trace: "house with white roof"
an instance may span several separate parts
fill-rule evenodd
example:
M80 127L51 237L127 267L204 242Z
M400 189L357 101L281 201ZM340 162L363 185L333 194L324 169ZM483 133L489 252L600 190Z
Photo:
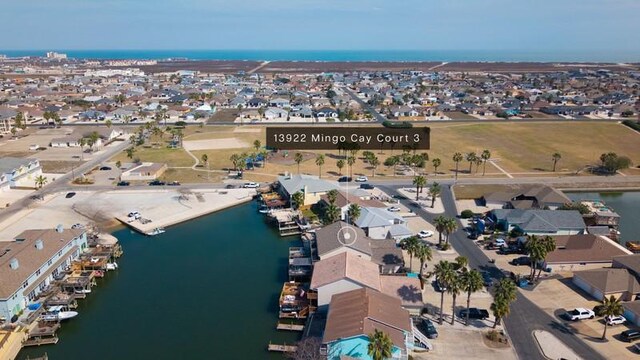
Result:
M293 194L300 191L304 194L304 202L303 206L316 204L320 200L322 195L324 195L331 190L338 189L338 186L334 183L320 179L316 176L301 174L294 175L280 176L278 179L278 190L282 196L289 200Z
M398 215L388 211L384 208L372 207L362 207L360 217L354 221L355 225L364 230L368 237L375 239L392 239L399 241L413 235L412 231L407 227L405 219Z

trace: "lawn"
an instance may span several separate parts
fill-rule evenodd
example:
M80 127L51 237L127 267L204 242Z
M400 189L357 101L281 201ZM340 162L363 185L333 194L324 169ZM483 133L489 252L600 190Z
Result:
M558 152L563 156L557 166L557 172L572 173L597 162L601 153L611 151L630 157L635 164L640 163L640 134L619 124L608 122L574 122L566 121L556 123L543 122L503 123L449 123L443 122L431 124L431 150L427 151L431 160L437 156L443 162L438 171L440 177L452 176L455 165L451 158L454 152L466 153L473 151L479 154L485 149L490 150L497 165L516 176L528 176L550 172L552 168L551 154ZM197 140L235 138L249 145L256 139L265 145L265 128L257 126L219 127L188 127L184 141ZM138 147L135 156L144 161L165 162L171 167L191 167L194 161L183 149L151 148ZM321 153L325 155L325 163L322 168L322 178L337 178L339 174L336 164L339 159L336 151L312 151L300 165L300 172L317 175L320 171L315 162L315 154ZM251 153L255 150L250 146L243 149L215 149L192 151L198 159L204 154L208 154L210 170L225 170L231 166L230 156L235 153ZM246 172L249 179L267 180L285 172L298 173L298 166L290 161L268 162L265 167ZM372 176L372 169L359 158L353 169L353 175L363 175ZM380 165L376 171L376 177L387 178L394 176L392 170ZM488 163L486 169L487 176L505 176L495 167ZM374 152L381 162L392 155L392 151L378 152ZM468 170L469 163L464 160L458 165L463 177ZM129 161L124 152L112 160ZM480 176L482 172L482 165L478 170L475 165L472 172ZM433 169L430 161L426 170L432 177ZM347 174L347 168L342 168L342 175ZM295 151L290 151L289 156L293 157ZM395 149L393 155L401 153Z

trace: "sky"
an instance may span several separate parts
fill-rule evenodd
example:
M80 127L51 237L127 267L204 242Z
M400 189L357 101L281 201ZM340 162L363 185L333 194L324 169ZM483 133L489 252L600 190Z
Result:
M112 0L1 0L0 25L4 31L0 39L0 50L46 49L91 50L103 49L226 49L287 50L505 50L550 51L623 51L640 52L640 0Z

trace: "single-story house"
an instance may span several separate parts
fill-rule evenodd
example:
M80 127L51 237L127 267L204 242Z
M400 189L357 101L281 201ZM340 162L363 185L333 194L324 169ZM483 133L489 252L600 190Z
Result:
M623 316L627 319L627 321L636 326L640 326L640 300L635 300L633 301L622 303L624 310Z
M640 284L635 276L627 268L605 268L601 269L587 270L575 272L572 281L574 284L591 295L591 296L600 302L604 297L608 297L612 295L624 301L629 301L634 299L640 292Z
M329 360L338 360L354 358L369 359L368 350L369 341L368 336L376 330L384 332L392 342L391 359L408 359L408 352L413 346L413 336L412 325L409 312L402 308L399 300L371 289L362 288L334 295L330 305L322 341L325 354Z
M514 189L506 189L501 191L493 192L484 195L480 200L487 206L493 208L505 208L538 209L543 209L547 208L553 210L565 204L572 202L564 193L552 187L539 185L531 185L518 187Z
M338 194L336 197L335 204L341 211L340 219L346 220L349 208L351 204L356 204L362 208L366 207L385 208L387 205L376 199L372 198L371 194L367 192L362 193L355 191L346 192L342 190L338 190ZM322 195L319 203L324 206L329 206L329 201L327 195Z
M354 221L355 225L363 229L368 236L373 239L392 239L399 241L407 237L414 235L412 231L407 228L406 221L400 216L394 213L388 211L384 208L370 207L362 207L360 216Z
M288 115L287 111L281 108L275 107L271 107L264 111L264 116L265 118L270 120L275 119L287 119Z
M550 210L516 209L495 209L489 212L489 218L499 227L507 231L515 229L529 235L570 235L581 234L585 232L586 228L582 215L576 210Z
M338 112L334 109L330 107L321 107L315 111L315 116L319 118L337 118L338 116Z
M329 191L339 187L334 183L320 179L316 176L300 174L293 175L279 176L278 181L278 192L288 200L289 200L293 194L299 191L302 191L304 198L304 206L316 204L320 200L322 195L324 195Z
M553 237L556 243L556 249L547 254L545 268L549 267L553 269L568 269L577 270L576 268L581 266L594 265L609 266L612 264L613 258L617 256L631 254L628 250L619 244L604 236L600 236L591 234L579 234L575 235L562 235Z

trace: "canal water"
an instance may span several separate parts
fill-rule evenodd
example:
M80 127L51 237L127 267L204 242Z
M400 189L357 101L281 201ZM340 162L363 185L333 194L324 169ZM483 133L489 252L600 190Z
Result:
M573 193L567 192L566 195L573 200L601 200L621 216L619 227L621 233L620 242L623 244L629 241L640 241L640 192L577 192Z
M245 359L282 358L266 351L269 341L293 343L298 339L299 333L280 332L275 329L278 311L278 298L283 282L287 281L287 265L288 247L300 245L296 237L282 238L264 222L263 216L256 211L256 203L250 203L168 228L166 233L153 237L142 236L126 228L113 233L121 241L125 254L119 261L119 271L108 273L104 279L98 279L98 285L86 299L79 301L78 316L64 324L59 333L59 344L34 348L27 348L20 353L19 359L38 356L46 352L51 360L101 359Z

